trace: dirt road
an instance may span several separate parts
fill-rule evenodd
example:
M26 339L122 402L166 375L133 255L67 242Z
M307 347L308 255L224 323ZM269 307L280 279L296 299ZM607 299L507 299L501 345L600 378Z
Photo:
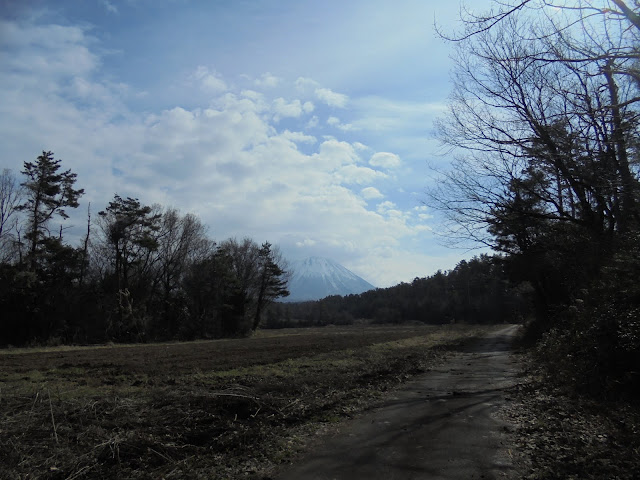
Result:
M511 340L518 327L508 326L455 354L446 364L429 372L396 393L382 406L359 418L344 424L336 434L329 436L309 454L279 476L278 480L425 479L502 479L519 477L513 463L504 424L494 415L505 401L505 389L514 384L517 368L516 362L509 353Z

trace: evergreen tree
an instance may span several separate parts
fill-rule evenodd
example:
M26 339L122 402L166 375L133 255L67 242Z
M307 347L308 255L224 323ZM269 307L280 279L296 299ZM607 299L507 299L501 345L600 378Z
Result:
M116 337L131 339L133 335L139 338L145 334L141 319L134 310L134 304L142 306L150 293L152 253L158 248L157 233L159 229L160 214L154 214L151 207L142 205L138 199L128 197L124 199L116 194L105 210L99 212L101 229L103 234L104 249L107 253L111 265L114 283L106 286L108 290L115 290L117 303L117 322L112 322L111 329Z
M61 161L54 159L54 154L49 151L43 151L42 155L38 156L35 162L24 162L24 168L22 172L28 179L21 184L24 188L26 200L23 204L19 206L19 210L26 212L28 225L26 235L29 246L28 253L29 269L34 270L39 258L39 250L50 235L47 226L52 217L57 214L64 219L68 218L65 207L77 208L79 197L84 193L84 189L74 190L77 175L68 170L59 173Z
M256 311L253 324L253 331L258 328L264 308L276 298L289 296L289 292L287 288L288 278L288 273L278 264L283 262L278 252L273 250L270 243L266 242L262 244L258 254L258 262L259 272L256 305Z

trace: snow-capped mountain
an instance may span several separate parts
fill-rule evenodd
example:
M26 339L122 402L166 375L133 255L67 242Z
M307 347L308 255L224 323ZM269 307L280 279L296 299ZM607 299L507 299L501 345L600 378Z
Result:
M312 257L291 263L293 273L289 285L290 295L282 300L290 302L312 300L317 300L332 295L342 295L357 294L375 288L374 286L341 265L329 259L318 257Z

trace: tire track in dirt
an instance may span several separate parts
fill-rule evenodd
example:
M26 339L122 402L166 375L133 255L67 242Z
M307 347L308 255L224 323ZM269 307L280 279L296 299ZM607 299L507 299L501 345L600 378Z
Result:
M515 384L518 366L510 351L510 344L519 326L509 326L498 330L457 352L443 365L432 370L393 394L382 406L358 418L343 424L338 432L323 439L319 445L278 477L278 480L399 479L405 480L416 479L497 479L520 478L511 454L507 425L495 415L506 401L506 390Z

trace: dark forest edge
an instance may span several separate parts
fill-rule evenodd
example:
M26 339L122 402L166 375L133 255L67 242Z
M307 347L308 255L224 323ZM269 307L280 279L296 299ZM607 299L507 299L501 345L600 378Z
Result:
M499 256L481 255L468 261L462 260L452 271L439 271L430 277L416 278L410 283L403 282L395 286L371 290L360 294L344 296L331 296L320 300L294 303L274 303L267 308L262 328L306 327L332 325L422 323L434 325L461 323L473 324L524 323L532 314L531 295L534 289L526 282L515 284L510 281L505 258Z
M70 217L65 209L78 207L78 200L85 190L75 189L76 175L69 170L61 172L61 161L55 159L52 152L43 151L35 162L24 162L22 183L10 170L4 170L1 177L0 272L0 310L3 314L0 344L17 346L122 342L139 342L180 339L215 338L247 335L258 327L265 307L277 297L288 295L286 264L278 249L267 242L260 245L251 239L229 239L218 244L207 236L206 229L197 216L157 205L146 206L136 198L123 198L117 194L97 216L88 212L86 234L77 248L67 243L62 224L57 232L50 229L53 219Z
M75 188L76 175L63 169L52 153L45 151L33 162L25 162L21 182L7 169L2 174L2 229L0 233L0 309L5 312L0 339L0 345L22 346L184 340L245 336L262 326L268 328L337 324L414 322L432 324L520 321L529 314L528 286L511 286L502 258L485 256L462 262L453 270L392 287L344 297L330 297L320 301L286 305L273 302L287 294L288 267L278 250L267 243L259 245L248 237L241 241L230 239L218 244L210 239L198 217L158 205L145 206L139 199L115 195L105 208L94 215L88 210L86 233L76 248L66 242L64 226L51 230L55 218L68 219L67 209L76 208L84 190Z

